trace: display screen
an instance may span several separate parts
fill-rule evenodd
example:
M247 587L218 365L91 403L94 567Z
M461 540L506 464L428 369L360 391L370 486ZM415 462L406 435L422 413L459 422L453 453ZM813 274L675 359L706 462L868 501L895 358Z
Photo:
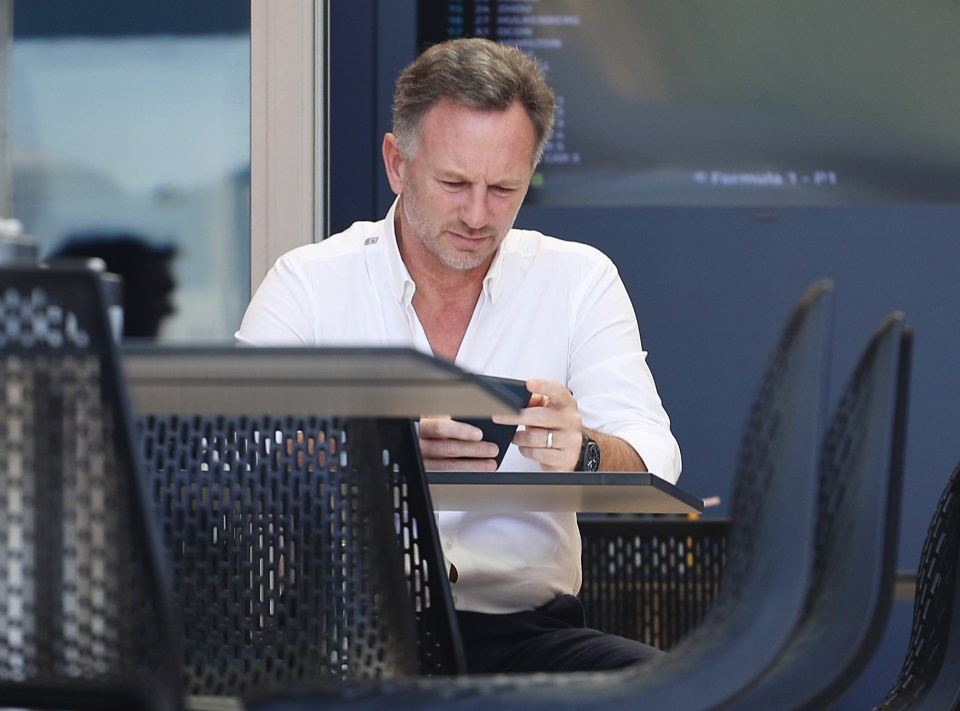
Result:
M529 205L599 205L756 206L894 204L957 204L960 195L960 1L926 0L909 3L892 0L806 0L796 3L748 0L418 0L418 47L459 36L484 36L521 47L540 61L558 97L557 123L526 200Z

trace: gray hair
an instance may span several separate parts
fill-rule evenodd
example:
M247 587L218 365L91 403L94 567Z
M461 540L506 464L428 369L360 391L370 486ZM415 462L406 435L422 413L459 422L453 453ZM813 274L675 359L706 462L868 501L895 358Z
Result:
M505 110L518 101L526 110L534 130L533 166L539 162L554 122L555 98L537 63L517 47L478 38L465 38L443 42L427 49L401 73L397 79L393 107L393 131L403 157L409 158L416 152L420 126L425 115L434 106L444 101L480 110Z

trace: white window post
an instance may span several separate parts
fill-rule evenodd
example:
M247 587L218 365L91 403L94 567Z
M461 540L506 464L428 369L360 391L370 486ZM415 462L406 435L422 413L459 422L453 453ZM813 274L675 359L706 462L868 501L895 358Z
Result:
M291 248L320 240L325 236L327 191L326 170L327 0L251 0L251 295L277 257Z

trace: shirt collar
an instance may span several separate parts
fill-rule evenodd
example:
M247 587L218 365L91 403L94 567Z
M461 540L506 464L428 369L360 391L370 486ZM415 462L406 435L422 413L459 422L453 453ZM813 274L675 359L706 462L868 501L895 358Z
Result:
M385 218L382 231L383 247L386 254L391 292L398 303L405 304L411 303L416 287L404 263L400 254L395 231L395 214L400 199L396 197Z
M504 260L507 244L511 239L511 230L502 241L483 281L483 293L491 302L495 302L501 290Z

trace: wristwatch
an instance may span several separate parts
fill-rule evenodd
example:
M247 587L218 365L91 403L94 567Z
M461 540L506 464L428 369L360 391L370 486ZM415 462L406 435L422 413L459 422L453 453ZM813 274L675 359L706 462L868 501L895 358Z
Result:
M601 457L600 450L598 443L584 432L582 435L582 444L579 458L576 467L576 471L595 472L599 470Z

